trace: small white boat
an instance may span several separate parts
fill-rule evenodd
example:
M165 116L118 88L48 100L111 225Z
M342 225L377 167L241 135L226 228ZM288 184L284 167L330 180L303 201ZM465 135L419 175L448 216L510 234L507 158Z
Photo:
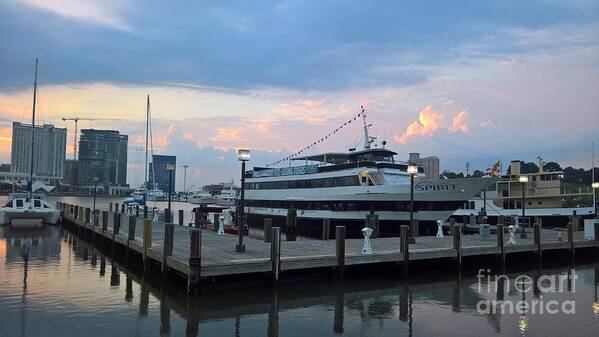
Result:
M12 227L31 228L40 228L44 223L51 224L57 224L60 219L61 212L50 206L41 194L34 194L36 184L33 181L33 167L35 148L35 119L37 91L37 79L38 61L36 58L35 65L34 88L33 97L31 131L31 165L29 171L29 178L27 186L28 193L16 193L11 195L10 199L6 205L0 209L0 225L11 225Z
M215 196L215 204L222 206L231 206L235 205L236 194L237 194L235 189L234 186L234 182L232 181L229 185L229 189L221 191L221 193Z
M214 203L214 199L212 195L208 192L204 191L197 191L193 193L189 199L188 202L194 204L210 204Z
M32 194L31 200L28 193L15 193L10 196L10 200L0 210L0 225L11 225L11 227L41 227L44 223L49 224L58 224L62 212L50 206L41 194Z

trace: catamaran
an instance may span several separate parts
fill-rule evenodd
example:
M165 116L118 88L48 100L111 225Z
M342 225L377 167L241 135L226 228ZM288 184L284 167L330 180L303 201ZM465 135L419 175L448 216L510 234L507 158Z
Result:
M9 200L0 210L0 225L10 225L13 227L41 227L44 223L53 224L57 224L60 219L60 211L49 205L46 201L43 194L33 194L33 176L35 139L35 123L37 92L37 77L38 61L36 58L35 63L35 68L32 115L31 162L29 170L29 180L27 186L28 193L15 193L10 195Z
M363 109L356 117L362 116L364 124L364 148L359 151L351 149L347 152L331 152L305 156L292 156L289 161L302 162L303 165L278 168L256 167L245 173L245 212L248 217L248 224L261 226L264 218L271 218L274 224L285 227L285 219L289 209L296 209L298 220L297 233L306 236L321 236L323 219L330 219L332 233L336 225L346 226L348 235L359 237L367 215L373 210L379 217L381 237L397 235L402 224L408 224L410 216L411 175L408 171L409 163L396 160L397 152L385 148L386 142L374 145L376 138L369 136L368 130L371 125L366 122L366 113ZM419 220L420 233L436 233L436 220L445 220L474 195L497 180L493 178L441 179L425 179L423 167L419 167L415 175L414 198L414 218Z

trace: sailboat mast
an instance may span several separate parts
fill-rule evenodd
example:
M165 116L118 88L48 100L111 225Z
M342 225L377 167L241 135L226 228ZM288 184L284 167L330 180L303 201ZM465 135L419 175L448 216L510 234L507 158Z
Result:
M29 195L30 205L32 205L33 180L34 158L34 150L35 144L34 146L35 122L36 105L37 91L37 84L38 64L38 60L36 57L35 64L34 87L33 97L32 112L32 124L31 147L31 157L29 183Z
M150 97L148 93L147 97L146 114L146 126L145 147L145 153L144 184L144 188L147 189L148 185L148 144L149 124L150 102Z

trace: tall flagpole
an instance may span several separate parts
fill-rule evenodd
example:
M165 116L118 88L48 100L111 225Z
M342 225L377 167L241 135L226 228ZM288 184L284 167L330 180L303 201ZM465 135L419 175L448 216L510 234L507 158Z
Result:
M594 171L595 167L594 152L594 146L595 142L593 140L592 142L592 164L591 168L592 174L592 179L591 184L595 182L595 176ZM593 194L593 207L596 212L596 191L593 189L592 188ZM595 214L596 216L598 215L596 214Z
M31 159L29 177L29 191L30 209L33 204L33 198L32 200L33 192L33 176L34 164L35 134L35 120L36 108L37 88L38 82L37 84L38 66L38 60L36 57L35 63L34 88L32 110L32 121L31 128L32 126L31 137Z

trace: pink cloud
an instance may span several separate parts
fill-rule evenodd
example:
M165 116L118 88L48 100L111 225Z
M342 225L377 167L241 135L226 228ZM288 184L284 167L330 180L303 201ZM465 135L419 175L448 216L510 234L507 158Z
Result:
M451 118L451 125L447 126L445 125L446 115L439 111L434 110L432 106L428 106L419 112L419 116L417 120L410 124L402 134L394 136L394 140L402 144L404 144L411 138L415 136L429 136L442 129L448 130L450 132L460 132L465 133L469 131L469 128L466 120L468 116L468 112L464 110Z

